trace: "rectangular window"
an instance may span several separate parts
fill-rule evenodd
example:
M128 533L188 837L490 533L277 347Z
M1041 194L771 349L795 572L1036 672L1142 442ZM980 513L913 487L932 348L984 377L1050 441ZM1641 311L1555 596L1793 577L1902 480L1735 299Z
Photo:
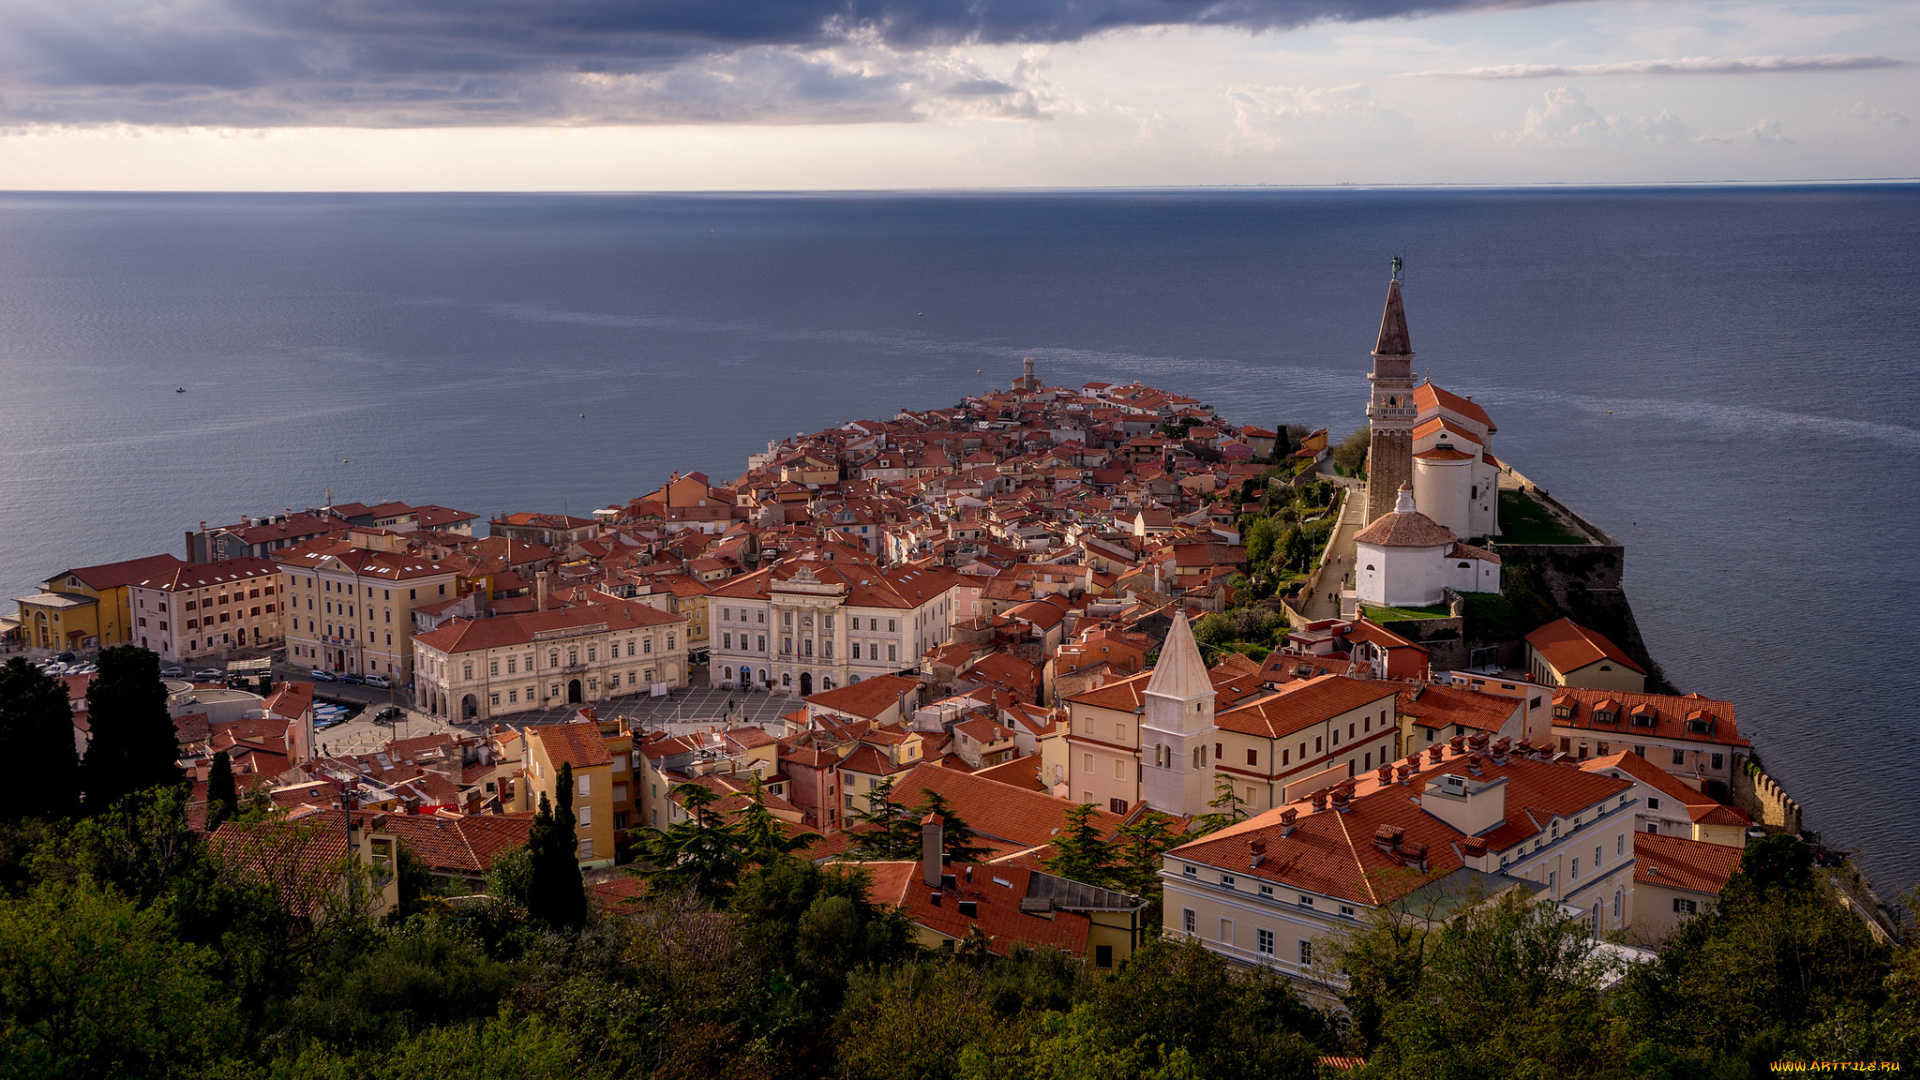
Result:
M489 676L498 676L500 673L498 660L489 660Z
M1298 896L1298 902L1299 906L1311 909L1315 907L1315 898L1303 894Z
M593 840L590 838L585 838L580 841L579 850L581 859L590 859L594 858L594 853Z
M1313 946L1311 941L1302 939L1298 941L1298 953L1300 966L1309 967L1313 966Z
M1124 759L1116 759L1113 763L1114 779L1125 779L1125 764Z
M1717 771L1722 769L1724 759L1722 754L1718 753L1711 754L1711 768Z
M1685 751L1681 749L1674 749L1671 753L1671 764L1678 766L1685 764Z
M578 795L585 797L591 795L591 777L588 775L583 775L578 778Z
M1687 914L1691 915L1697 913L1697 903L1693 900L1681 898L1673 898L1673 909L1675 913Z
M578 824L583 827L592 825L592 808L588 805L582 805L578 811Z
M1616 835L1616 857L1624 855L1624 833Z
M1196 934L1197 915L1193 909L1182 909L1182 930L1189 935Z
M1222 917L1219 921L1219 935L1218 939L1222 944L1231 945L1235 942L1234 929L1234 920Z
M1271 930L1262 928L1257 930L1257 951L1262 955L1270 957L1274 955L1274 936Z
M1648 797L1646 801L1648 810L1652 811L1656 811L1660 809L1660 799L1657 797Z

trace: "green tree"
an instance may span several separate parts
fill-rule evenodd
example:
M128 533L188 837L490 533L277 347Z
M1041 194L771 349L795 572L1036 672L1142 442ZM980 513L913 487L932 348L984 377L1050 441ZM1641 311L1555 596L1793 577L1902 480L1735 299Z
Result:
M238 797L229 754L223 750L215 753L209 773L206 812L206 830L210 833L217 829L221 823L234 818L238 811Z
M175 726L167 708L167 694L159 675L158 658L154 653L131 645L105 649L98 658L99 670L87 692L91 737L85 760L84 777L89 813L100 813L132 793L155 787L174 787L184 784Z
M751 786L748 806L740 813L737 829L744 859L751 864L763 864L774 861L810 844L814 838L807 834L791 835L783 828L783 824L766 806L760 778L756 773Z
M1887 950L1872 939L1859 918L1836 902L1827 885L1811 872L1811 854L1797 837L1773 836L1751 843L1713 911L1686 920L1669 937L1656 962L1630 972L1618 1008L1632 1030L1669 1051L1694 1054L1707 1060L1730 1060L1758 1070L1774 1059L1862 1059L1891 1051L1899 1036L1896 1027L1882 1032L1873 1019L1885 1007Z
M341 1049L396 1043L413 1031L487 1018L498 1013L500 1000L514 985L518 976L513 966L489 958L476 941L451 922L424 916L412 918L376 936L367 950L350 953L341 964L316 969L287 1007L286 1022L295 1041L311 1038Z
M85 1077L155 1077L200 1075L241 1034L231 998L207 972L212 959L207 950L178 942L170 931L167 914L157 906L143 909L87 877L69 882L46 882L24 897L0 899L0 1075L24 1078Z
M1063 826L1052 839L1050 852L1042 861L1047 873L1087 884L1105 886L1112 881L1117 859L1113 846L1092 821L1097 808L1089 803L1078 803L1068 809Z
M1192 1061L1192 1074L1219 1080L1248 1080L1295 1077L1317 1078L1319 1047L1331 1041L1327 1020L1299 998L1285 977L1264 966L1236 973L1226 960L1193 940L1156 939L1145 943L1113 977L1095 982L1086 1004L1089 1023L1101 1032L1108 1047L1140 1049L1165 1068L1183 1051Z
M724 900L732 891L739 874L748 860L738 828L726 822L714 807L721 797L710 788L690 781L672 787L670 794L676 797L686 816L649 836L644 845L645 859L650 865L648 876L650 890L687 890L701 899Z
M553 804L543 792L529 836L528 847L531 863L527 892L527 911L532 919L557 928L578 927L584 923L587 914L584 884L578 863L578 846L575 815L572 808L573 786L571 765L563 763L558 770Z
M1369 427L1363 425L1352 432L1334 447L1331 455L1335 464L1343 474L1350 476L1362 476L1370 446L1371 431Z
M17 820L28 817L59 818L70 814L78 802L80 782L73 716L65 685L18 656L0 666L0 742L17 761L31 763L29 768L18 769L0 791L0 820Z
M921 802L914 810L910 821L916 824L923 822L928 815L938 815L942 820L942 840L943 854L947 862L958 864L977 864L983 862L993 854L993 848L975 843L976 835L970 827L937 791L927 789Z
M1232 639L1232 626L1226 616L1219 612L1211 612L1201 618L1192 628L1193 637L1200 643L1210 645L1221 645Z
M849 814L845 822L849 837L849 846L842 858L864 861L916 858L920 849L921 837L918 819L912 817L907 808L893 798L892 793L897 778L888 775L863 797L864 807Z
M1267 572L1270 568L1274 553L1277 536L1275 526L1271 518L1261 517L1252 524L1246 533L1245 540L1249 564L1255 574Z
M1376 943L1387 962L1369 969L1345 994L1378 1029L1369 1058L1373 1073L1385 1077L1525 1078L1529 1080L1606 1075L1622 1066L1625 1058L1601 991L1620 974L1620 964L1601 951L1586 922L1515 890L1490 903L1469 903L1436 930L1410 930L1413 953L1393 939ZM1361 968L1351 947L1337 958Z
M1195 818L1195 833L1200 834L1213 832L1248 818L1247 802L1236 793L1230 775L1223 773L1216 775L1215 796L1209 803L1210 811Z

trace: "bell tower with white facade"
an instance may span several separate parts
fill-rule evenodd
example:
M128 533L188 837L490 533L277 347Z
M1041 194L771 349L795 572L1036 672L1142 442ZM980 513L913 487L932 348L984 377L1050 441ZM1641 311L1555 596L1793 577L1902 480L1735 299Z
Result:
M1141 797L1150 807L1171 814L1191 816L1206 812L1212 789L1211 732L1214 728L1215 692L1185 614L1177 611L1144 695L1140 736L1142 777Z

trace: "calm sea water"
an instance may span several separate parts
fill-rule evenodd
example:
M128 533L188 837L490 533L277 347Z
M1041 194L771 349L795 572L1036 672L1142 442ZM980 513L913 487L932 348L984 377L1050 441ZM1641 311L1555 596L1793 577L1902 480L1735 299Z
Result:
M1416 367L1490 407L1500 427L1494 450L1629 544L1627 587L1652 650L1680 686L1736 702L1741 725L1830 842L1859 845L1883 885L1920 882L1920 714L1920 361L1920 187L1464 191L1264 191L856 196L214 196L0 195L0 584L16 597L61 568L175 549L193 525L339 500L430 500L482 514L533 509L579 513L647 491L675 468L731 478L768 439L907 407L937 407L1013 377L1024 354L1054 383L1136 379L1198 395L1234 419L1356 427L1391 255L1402 254Z

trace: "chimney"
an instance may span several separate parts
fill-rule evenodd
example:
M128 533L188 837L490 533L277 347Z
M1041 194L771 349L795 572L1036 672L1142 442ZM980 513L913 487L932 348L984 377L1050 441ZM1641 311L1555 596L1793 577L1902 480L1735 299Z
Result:
M1449 739L1447 744L1451 752L1450 756L1457 757L1465 753L1465 736L1456 735Z
M921 821L923 880L930 888L938 890L942 887L944 846L943 841L943 820L940 815L930 813Z
M1374 844L1377 849L1383 852L1392 853L1400 849L1404 836L1404 830L1398 826L1388 824L1377 827L1374 834Z
M1349 811L1351 793L1343 786L1334 789L1331 795L1332 808L1338 813L1345 813Z
M1314 812L1324 811L1327 807L1327 792L1324 790L1314 792L1311 798L1312 808Z
M1298 813L1296 809L1289 808L1284 810L1280 816L1280 822L1282 827L1281 838L1284 839L1290 836L1296 827Z
M1484 752L1488 746L1491 738L1487 732L1477 732L1468 737L1468 744L1471 749Z
M1414 771L1413 767L1403 764L1397 768L1397 783L1404 786L1410 782L1410 778Z
M1383 764L1377 771L1377 780L1379 785L1383 787L1390 785L1393 781L1393 767L1388 764Z
M1423 872L1427 869L1427 848L1425 844L1417 843L1403 843L1399 851L1404 864L1411 868L1416 868Z
M1255 839L1250 844L1250 869L1255 869L1264 861L1266 853L1266 842L1262 839Z
M536 575L536 611L543 611L547 608L549 585L549 572L541 569Z
M1468 755L1468 768L1471 775L1477 776L1481 775L1482 756L1478 753L1472 753Z
M1429 763L1438 763L1442 760L1443 748L1440 744L1436 743L1427 748Z
M1531 744L1528 740L1521 740L1517 745L1517 753L1523 757L1530 756L1533 751Z
M1504 765L1511 746L1511 739L1504 736L1493 743L1491 750L1493 763L1497 765Z

